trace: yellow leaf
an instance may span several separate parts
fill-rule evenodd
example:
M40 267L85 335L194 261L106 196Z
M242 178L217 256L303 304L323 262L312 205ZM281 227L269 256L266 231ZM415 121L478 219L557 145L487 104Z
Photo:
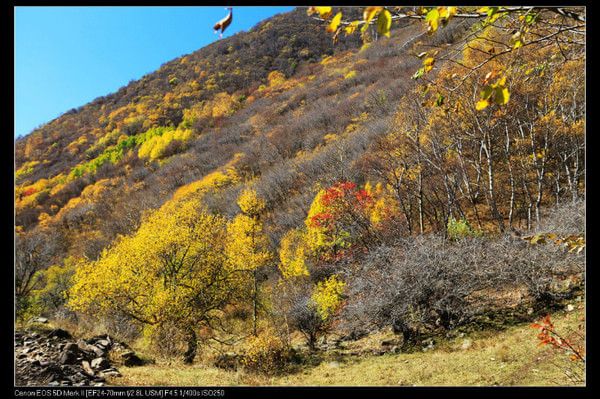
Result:
M522 36L523 38L522 32L518 31L511 37L511 41L513 44L513 49L517 49L523 46Z
M384 9L384 10L380 12L377 22L377 29L378 33L384 36L389 37L390 37L390 32L392 19L391 18L391 13L386 9Z
M366 7L363 13L363 18L365 22L361 30L363 33L368 29L369 23L375 16L376 14L380 12L383 7L369 6L371 7Z
M375 16L375 15L383 9L383 7L379 6L369 6L371 7L366 7L363 13L363 18L367 25Z
M346 27L345 28L345 33L348 35L352 34L356 29L358 27L359 21L353 21Z
M476 104L476 110L480 111L488 107L489 106L489 102L486 100L479 100Z
M316 12L320 15L321 18L327 19L331 16L332 12L332 7L328 6L320 6L318 7L309 7L308 11L309 15L310 15Z
M425 72L429 72L432 69L435 62L435 59L432 57L427 57L423 62Z
M455 15L457 11L457 7L439 7L439 10L438 8L440 18L441 18L447 21L448 20L454 15Z
M342 16L342 12L338 12L331 21L331 22L327 28L326 31L332 33L336 31L341 21Z

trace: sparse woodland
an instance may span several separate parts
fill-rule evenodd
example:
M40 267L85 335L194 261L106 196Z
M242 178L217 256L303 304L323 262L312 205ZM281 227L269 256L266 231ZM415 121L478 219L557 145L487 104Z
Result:
M16 141L15 202L15 299L18 324L40 315L82 334L107 332L157 358L192 364L210 358L265 375L286 373L315 353L327 352L335 342L352 341L389 328L398 338L398 352L411 353L434 339L473 330L498 329L539 319L585 293L585 65L586 17L584 8L490 7L373 7L361 8L301 7L178 59L111 94L70 111ZM585 363L584 349L577 349L578 362Z

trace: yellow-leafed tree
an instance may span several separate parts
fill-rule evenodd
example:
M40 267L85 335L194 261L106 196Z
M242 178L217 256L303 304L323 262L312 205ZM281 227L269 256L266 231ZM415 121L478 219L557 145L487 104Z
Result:
M280 263L279 267L282 274L285 279L304 276L310 276L306 264L306 258L309 254L309 249L305 241L305 232L299 229L292 229L287 232L281 240L279 253L280 259Z
M121 237L109 248L104 250L98 261L85 263L76 270L69 294L69 307L75 310L99 315L108 314L117 310L153 329L169 323L179 326L185 334L188 347L183 359L189 364L194 360L197 345L196 336L197 328L204 326L211 327L222 315L223 308L234 301L239 289L240 275L228 266L224 256L226 225L224 218L206 213L198 201L171 201L145 219L137 232L129 236Z
M257 195L253 189L247 189L240 194L237 202L242 212L233 219L227 226L227 240L225 253L229 264L233 269L252 273L253 286L251 287L253 303L253 333L257 336L257 323L259 300L258 274L260 269L268 265L272 260L273 256L269 248L269 240L265 234L261 216L265 209L265 201Z

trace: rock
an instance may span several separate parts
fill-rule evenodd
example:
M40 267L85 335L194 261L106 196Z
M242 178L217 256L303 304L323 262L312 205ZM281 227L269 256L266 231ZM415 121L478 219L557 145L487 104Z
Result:
M98 357L100 358L96 358L91 361L91 367L96 370L100 369L104 369L109 368L110 364L107 359L103 357Z
M48 338L53 338L55 337L59 339L71 339L72 337L70 333L62 329L58 328L57 328L48 333Z
M91 348L97 357L104 357L106 354L106 349L95 345L92 345Z
M64 351L77 352L79 352L79 348L77 344L73 343L68 343L63 346ZM59 345L59 349L61 346L62 345Z
M464 339L462 344L461 347L462 350L466 350L472 347L472 340L470 339Z
M74 364L77 362L78 358L77 353L73 351L64 350L61 354L59 359L59 363L64 365L69 364Z
M401 352L401 350L399 346L396 345L394 346L390 349L390 352L397 354Z
M103 370L99 373L104 376L120 377L122 376L121 373L117 370L113 368L109 369Z
M28 386L89 386L97 384L104 384L107 376L118 377L122 375L111 365L105 354L117 344L107 335L99 336L90 340L73 342L71 335L66 330L56 329L42 335L26 331L15 332L15 381L17 385ZM132 350L128 350L123 356L126 365L137 365L143 362ZM117 351L117 355L121 355L121 351ZM120 349L126 346L120 344Z
M107 339L104 339L96 341L95 345L100 346L104 348L108 348L110 345L110 341L106 340Z
M566 308L567 311L570 312L574 310L575 308L572 304L568 304Z
M85 360L81 362L83 369L88 375L93 376L96 374L90 365L91 364L87 361Z
M78 346L80 350L93 353L98 357L103 357L105 354L105 350L94 345L89 344L85 341L81 339L77 341L77 346Z
M33 318L32 321L35 322L44 324L48 322L48 319L43 317L35 317L37 318Z

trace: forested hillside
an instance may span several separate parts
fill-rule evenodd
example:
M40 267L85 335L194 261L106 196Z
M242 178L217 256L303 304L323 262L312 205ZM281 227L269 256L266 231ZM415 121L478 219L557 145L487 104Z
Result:
M389 327L398 337L398 351L407 352L423 346L431 339L471 328L497 328L538 318L583 293L585 233L585 13L584 9L414 7L310 9L300 8L262 22L253 28L164 64L159 70L57 118L15 142L16 307L19 322L40 315L82 333L110 333L160 358L179 358L190 364L202 350L220 362L267 374L303 362L301 353L328 350L327 337L349 342Z

